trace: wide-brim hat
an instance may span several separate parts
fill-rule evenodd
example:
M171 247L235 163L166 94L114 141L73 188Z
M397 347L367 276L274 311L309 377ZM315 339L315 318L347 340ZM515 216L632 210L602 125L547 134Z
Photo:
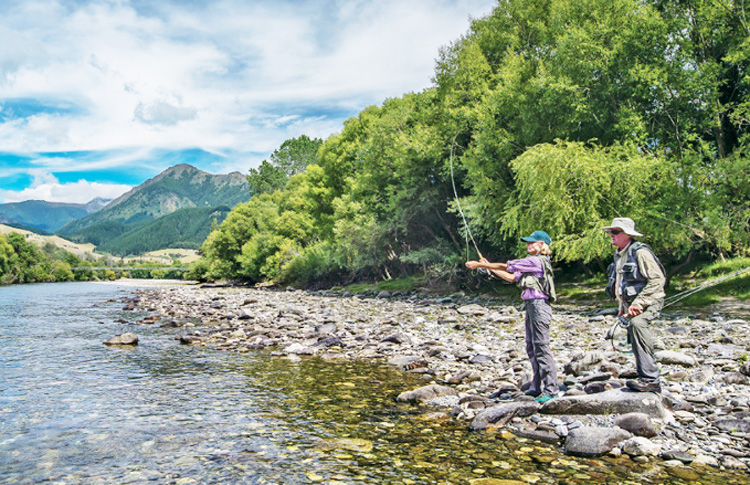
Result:
M534 242L541 241L547 244L551 244L551 238L545 231L537 230L539 231L534 231L531 235L526 237L522 237L521 240L525 242Z
M605 231L609 232L613 229L619 229L626 234L632 236L644 236L635 230L634 225L634 221L629 218L614 218L612 224L608 226L601 228Z

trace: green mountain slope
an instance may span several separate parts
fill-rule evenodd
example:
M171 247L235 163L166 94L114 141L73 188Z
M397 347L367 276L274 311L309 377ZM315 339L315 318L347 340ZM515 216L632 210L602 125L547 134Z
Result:
M108 201L97 198L86 204L78 204L51 202L39 200L30 200L21 202L0 204L0 223L7 224L27 229L51 233L55 232L71 221L85 217L103 207Z
M167 248L197 249L207 237L214 222L221 223L226 217L231 209L227 206L212 208L192 208L180 209L172 213L149 222L136 225L125 232L101 243L97 249L119 256L136 255L151 251ZM101 223L97 226L105 225Z
M212 209L223 206L232 207L239 203L249 201L250 195L246 178L238 172L222 175L213 175L186 164L182 164L170 168L153 178L145 182L112 202L100 211L83 218L70 222L60 229L58 233L76 242L90 242L99 246L105 245L151 222L181 209L194 208Z

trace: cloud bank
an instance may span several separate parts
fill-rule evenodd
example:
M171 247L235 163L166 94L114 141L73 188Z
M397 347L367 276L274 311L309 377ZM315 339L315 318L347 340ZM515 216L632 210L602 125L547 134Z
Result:
M20 197L34 193L30 174L3 177L3 172L37 168L59 177L61 187L79 183L59 175L61 171L81 178L80 194L93 195L95 184L126 185L94 179L108 170L122 174L135 167L144 179L168 168L167 161L147 156L151 153L197 150L217 156L195 161L198 168L215 173L251 169L287 139L303 134L324 139L341 129L343 120L369 105L429 87L439 49L466 33L471 18L488 14L495 2L487 0L345 0L175 1L110 0L88 1L61 0L4 1L0 7L0 188L0 197ZM65 167L54 166L62 153L67 161ZM84 154L83 160L69 153ZM55 159L45 165L43 158Z

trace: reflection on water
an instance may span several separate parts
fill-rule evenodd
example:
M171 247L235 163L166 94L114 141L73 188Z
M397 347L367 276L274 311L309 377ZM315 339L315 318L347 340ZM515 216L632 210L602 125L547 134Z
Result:
M657 465L638 465L627 459L580 460L564 456L550 446L522 440L505 433L469 433L463 424L430 416L430 410L395 403L394 398L402 390L418 386L423 381L388 368L360 363L328 363L315 359L296 361L272 358L266 353L237 354L181 345L173 338L182 331L148 326L131 327L117 322L121 317L134 322L138 316L124 312L119 300L133 289L92 283L0 287L0 483L34 483L44 481L67 483L388 483L465 483L484 478L518 480L524 483L746 483L748 476L698 468L669 470ZM134 348L109 348L101 342L124 331L136 331L141 344Z

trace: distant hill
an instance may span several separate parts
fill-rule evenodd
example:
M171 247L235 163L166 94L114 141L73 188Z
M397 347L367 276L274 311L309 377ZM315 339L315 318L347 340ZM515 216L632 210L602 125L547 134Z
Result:
M209 233L214 221L220 224L226 217L231 209L226 206L215 208L192 208L180 209L172 213L146 223L140 224L128 231L126 226L120 226L127 231L117 237L104 242L96 249L119 256L136 255L167 248L198 249Z
M54 233L71 221L85 217L99 210L110 201L97 198L86 204L78 204L51 202L37 200L0 204L0 223L29 230L50 233Z
M54 235L42 235L31 231L20 229L6 225L0 223L0 233L5 234L9 234L15 232L23 234L27 240L32 242L40 246L47 244L52 244L69 252L81 258L96 258L101 256L94 253L94 246L91 244L77 244Z
M137 254L147 250L164 249L175 243L181 243L176 247L196 248L202 243L210 229L211 221L219 215L219 222L225 217L224 210L251 199L246 177L238 172L222 175L213 175L186 164L182 164L170 168L153 178L134 188L99 211L77 220L71 221L59 230L58 234L75 242L95 244L99 249L120 255ZM182 209L204 209L197 212L186 212L160 222L158 220ZM195 221L188 221L192 217Z

